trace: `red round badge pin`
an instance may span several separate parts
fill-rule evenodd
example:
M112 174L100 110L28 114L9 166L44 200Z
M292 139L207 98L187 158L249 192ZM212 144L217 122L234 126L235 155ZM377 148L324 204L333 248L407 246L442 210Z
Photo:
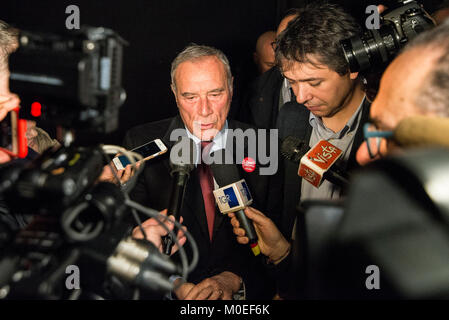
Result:
M250 157L246 157L242 162L242 166L245 171L248 172L252 172L254 171L256 167L256 163L254 159Z

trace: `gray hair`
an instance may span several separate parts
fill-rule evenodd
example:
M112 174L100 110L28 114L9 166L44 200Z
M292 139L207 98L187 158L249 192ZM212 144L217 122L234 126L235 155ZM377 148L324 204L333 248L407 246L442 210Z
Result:
M446 20L444 23L428 31L422 33L408 44L403 51L409 51L418 48L423 48L430 49L441 52L441 56L437 59L429 72L427 79L417 94L414 103L419 109L425 113L429 113L436 116L449 117L449 20Z
M18 37L19 31L9 25L4 21L0 20L0 71L4 70L7 66L8 58L11 53L17 48L18 44Z
M177 56L173 61L171 67L171 85L176 93L176 89L175 74L176 70L181 63L188 61L196 60L204 57L213 56L217 57L223 64L225 68L228 88L232 91L232 75L230 65L228 60L224 53L220 50L212 47L203 45L198 45L193 43L184 48Z

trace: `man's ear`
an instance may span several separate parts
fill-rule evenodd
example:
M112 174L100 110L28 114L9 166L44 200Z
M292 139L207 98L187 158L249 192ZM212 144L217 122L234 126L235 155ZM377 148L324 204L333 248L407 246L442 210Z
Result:
M230 90L231 94L231 99L233 95L233 85L234 77L232 77L231 80L231 86Z
M357 78L359 74L359 72L353 72L351 73L350 71L350 79L353 80L357 79Z

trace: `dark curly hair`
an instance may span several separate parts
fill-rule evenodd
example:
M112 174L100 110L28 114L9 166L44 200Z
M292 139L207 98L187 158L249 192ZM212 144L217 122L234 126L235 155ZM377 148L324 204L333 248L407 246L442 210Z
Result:
M291 21L288 27L280 34L276 44L276 62L281 70L289 68L291 63L296 62L314 64L310 60L310 55L314 56L320 64L324 64L339 74L344 76L349 70L349 66L340 47L340 41L351 37L361 32L361 29L354 18L338 5L319 1L306 6L301 9L295 19Z

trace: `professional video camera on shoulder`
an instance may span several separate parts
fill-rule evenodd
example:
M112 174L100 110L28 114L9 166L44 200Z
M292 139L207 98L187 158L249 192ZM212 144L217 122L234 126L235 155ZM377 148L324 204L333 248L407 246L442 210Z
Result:
M0 192L13 215L28 213L35 217L25 229L13 231L3 227L0 220L0 299L40 298L45 299L78 299L80 291L72 291L65 283L67 267L78 267L84 271L81 284L84 299L136 297L134 289L141 289L145 292L164 294L173 289L173 283L169 281L170 275L181 274L185 280L188 273L195 267L198 260L198 251L194 241L186 230L194 255L192 264L188 266L186 254L180 245L182 268L160 252L150 241L130 238L132 228L139 223L137 210L151 217L161 217L158 211L138 205L129 199L126 188L120 183L97 182L105 164L111 162L106 155L121 153L128 157L133 164L143 157L120 147L97 145L89 141L88 146L75 143L75 133L84 132L99 134L110 133L118 127L119 109L126 97L121 85L122 52L124 41L112 30L88 27L64 36L22 31L19 38L20 49L10 57L11 89L21 97L21 117L60 127L62 144L49 149L33 161L12 163L0 165ZM132 186L143 167L143 163L137 172L126 184ZM136 222L126 221L125 215L133 213ZM179 229L183 226L175 222Z
M357 35L345 40L341 41L341 45L350 68L350 72L373 71L382 71L394 58L405 44L422 32L434 27L434 23L428 14L417 1L407 0L399 0L391 7L383 13L380 18L380 29L367 30L361 35Z
M10 56L10 67L11 71L10 82L11 90L19 94L21 99L21 118L36 120L53 125L59 125L70 128L86 129L100 133L110 133L118 128L118 110L127 97L121 85L121 76L123 47L126 42L112 30L104 28L84 27L76 31L69 31L65 34L61 35L22 31L19 36L19 49Z

